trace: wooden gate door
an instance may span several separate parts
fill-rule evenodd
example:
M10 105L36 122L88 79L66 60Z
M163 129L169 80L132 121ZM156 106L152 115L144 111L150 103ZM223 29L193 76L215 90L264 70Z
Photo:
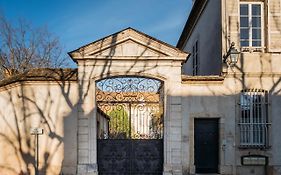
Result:
M132 174L136 175L149 174L158 175L162 174L163 168L163 86L162 82L154 79L139 77L112 77L114 78L105 79L98 81L96 87L96 97L98 109L97 112L97 146L98 152L97 156L98 162L98 170L100 175L128 175Z

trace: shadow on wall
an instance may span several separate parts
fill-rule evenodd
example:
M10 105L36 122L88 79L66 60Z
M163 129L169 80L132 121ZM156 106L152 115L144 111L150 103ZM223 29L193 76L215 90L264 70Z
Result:
M35 136L30 134L31 128L42 128L45 132L39 136L39 172L45 174L60 174L63 159L71 160L65 163L75 169L76 163L76 154L75 150L77 141L76 135L77 97L75 93L70 95L71 90L75 92L76 83L71 80L62 80L60 76L64 76L62 70L54 69L44 69L46 70L33 70L27 75L22 75L22 81L15 83L4 85L1 89L0 101L2 106L0 112L1 128L0 133L1 147L2 153L0 160L0 174L34 174L35 168L35 149L37 144L35 140ZM38 77L38 71L42 71L48 74L44 77ZM25 82L25 78L27 80L37 79L36 82ZM69 153L73 150L73 153L64 155L65 150ZM37 73L36 76L31 74Z
M26 76L18 81L2 86L0 100L1 104L0 115L0 145L2 153L0 160L0 174L34 174L35 165L34 161L35 149L35 143L34 136L30 136L30 128L35 127L39 127L44 129L44 134L40 136L39 147L40 151L39 156L39 172L42 174L76 174L78 158L77 147L82 148L76 134L80 132L78 127L77 118L80 117L90 118L95 110L93 107L85 111L84 100L93 100L90 92L94 86L92 79L95 77L106 77L111 76L112 71L121 71L124 75L135 74L144 74L148 71L157 67L158 63L153 66L148 65L149 61L146 62L142 68L137 68L137 73L134 69L140 59L146 51L145 49L139 56L137 56L128 69L112 70L113 61L112 58L115 54L117 36L113 35L111 42L112 46L102 69L97 76L95 69L98 60L91 60L91 65L87 65L86 61L78 63L78 76L76 70L72 72L70 71L75 79L65 79L68 75L64 70L60 69L48 70L49 76L45 76L39 77L45 81L33 82L25 82L23 78L27 79L31 77ZM218 94L216 90L209 86L208 90L210 97L206 98L200 95L192 97L183 95L183 97L200 99L198 105L193 108L201 109L198 112L215 110L208 105L211 104L217 104L217 99L229 95L227 94ZM269 91L270 95L275 96L279 95L281 90L280 85L281 78L277 79L272 76L272 87ZM243 88L251 88L246 84L245 75L243 71L244 59L242 56L241 61L241 67L236 67L242 76L235 77ZM230 93L234 99L237 94L234 91ZM262 74L260 80L260 86L264 83ZM216 106L215 109L220 111L221 106ZM151 43L150 39L146 44L148 47ZM102 49L103 43L103 39L100 46ZM235 106L229 106L232 110ZM84 54L83 49L80 54ZM278 96L278 102L281 102ZM33 78L39 76L35 75ZM211 103L207 102L214 101Z
M66 71L62 69L38 69L32 70L26 74L0 82L2 85L0 92L0 100L1 104L0 117L0 141L1 152L0 165L0 174L35 174L35 150L36 146L35 137L30 132L31 128L38 127L44 130L44 134L39 136L39 174L76 174L77 158L77 134L78 130L77 125L78 112L80 116L89 117L87 114L92 114L94 109L86 114L84 113L82 105L84 100L89 94L92 76L95 65L95 60L90 72L85 72L86 64L79 65L79 73L82 81L77 81L77 70L71 71ZM108 58L104 67L99 76L109 76L112 62L111 58L115 53L115 47L113 46L110 51ZM116 37L112 37L112 45L116 44ZM138 58L142 57L142 53L135 61L137 64ZM126 72L130 74L130 70L133 66ZM35 71L43 71L43 75L39 72ZM143 71L146 71L144 66Z

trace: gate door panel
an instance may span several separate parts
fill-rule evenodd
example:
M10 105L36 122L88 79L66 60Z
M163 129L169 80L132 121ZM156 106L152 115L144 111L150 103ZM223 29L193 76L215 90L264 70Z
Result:
M124 174L128 175L133 174L162 174L163 168L163 84L161 81L154 79L139 77L114 77L112 78L104 79L97 82L96 87L97 115L97 128L98 168L99 174L116 174L120 175Z
M125 174L130 171L130 160L130 147L129 140L114 140L114 142L111 141L111 140L104 139L98 140L98 146L97 144L98 152L98 168L99 174Z
M132 174L162 174L163 166L163 161L162 163L163 157L163 140L161 139L154 139L146 140L142 139L144 140L133 140L132 149Z

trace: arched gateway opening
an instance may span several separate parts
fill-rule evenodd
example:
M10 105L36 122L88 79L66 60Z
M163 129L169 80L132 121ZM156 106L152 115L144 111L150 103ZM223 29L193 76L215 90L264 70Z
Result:
M99 174L162 174L163 168L163 130L164 126L163 111L164 103L163 105L164 89L163 82L152 78L129 76L124 76L122 77L115 77L103 79L96 82L97 121L97 149L98 168Z

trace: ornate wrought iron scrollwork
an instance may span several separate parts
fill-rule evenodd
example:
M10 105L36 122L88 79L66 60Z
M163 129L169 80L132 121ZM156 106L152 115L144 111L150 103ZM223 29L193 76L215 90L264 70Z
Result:
M102 115L98 114L99 123L98 134L98 138L103 139L161 139L163 136L163 94L163 86L161 81L154 79L139 77L116 77L112 78L104 79L97 82L96 95L97 105L100 111L105 115L108 120L106 122Z
M160 88L162 88L162 84L159 80L147 78L139 77L117 77L113 78L110 78L101 80L97 82L97 83L96 101L117 102L159 102L159 96Z

